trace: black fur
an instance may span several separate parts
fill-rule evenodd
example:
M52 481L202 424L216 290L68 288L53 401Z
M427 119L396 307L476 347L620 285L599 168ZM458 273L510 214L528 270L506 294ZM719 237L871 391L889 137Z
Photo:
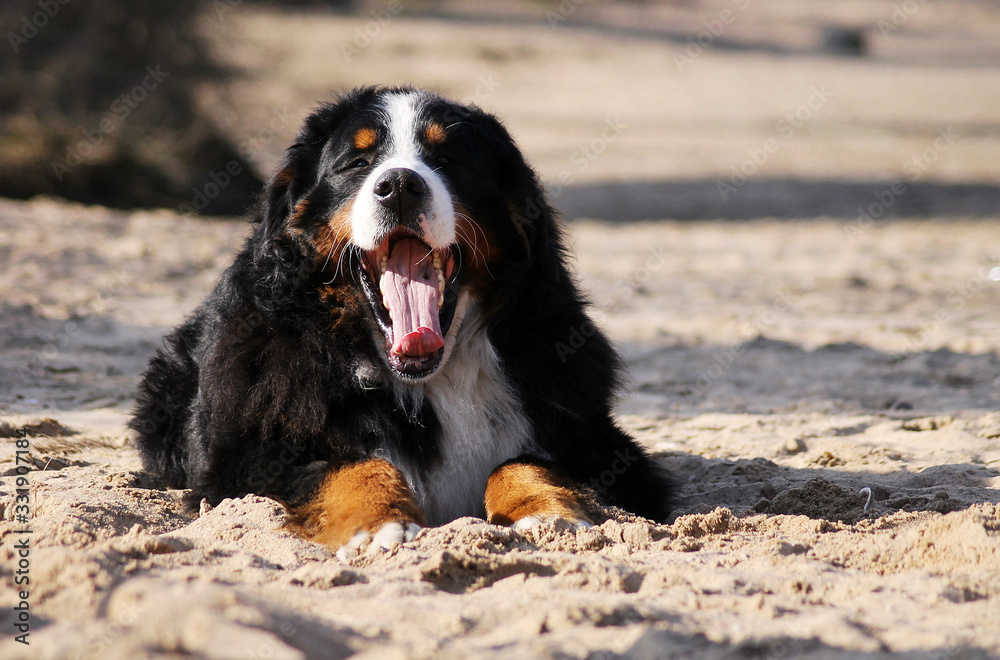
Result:
M254 211L255 230L211 295L188 320L169 335L142 378L130 427L134 430L145 469L162 476L171 487L190 488L189 504L254 493L273 497L292 507L308 501L329 469L389 452L426 472L439 457L437 416L429 402L414 410L402 410L387 379L363 385L356 374L360 365L375 364L388 373L351 264L358 256L349 249L326 264L316 245L327 219L346 206L360 183L339 172L354 131L375 115L381 95L393 90L369 88L354 91L310 116ZM588 320L585 303L566 268L562 237L538 181L503 126L489 114L427 95L423 112L451 128L440 169L452 195L477 218L499 256L489 263L489 280L478 290L488 335L532 427L537 444L546 451L553 466L579 484L593 486L604 501L659 521L667 516L670 490L667 476L610 417L621 364L611 344ZM574 332L587 340L571 352L565 350Z

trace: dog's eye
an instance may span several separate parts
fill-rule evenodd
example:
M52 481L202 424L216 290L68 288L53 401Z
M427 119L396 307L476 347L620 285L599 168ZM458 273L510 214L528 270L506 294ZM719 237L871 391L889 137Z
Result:
M359 158L350 163L348 167L350 169L361 169L365 168L369 166L369 161L363 158Z
M440 156L436 159L438 163L444 165L450 164L452 161L449 157L445 156Z

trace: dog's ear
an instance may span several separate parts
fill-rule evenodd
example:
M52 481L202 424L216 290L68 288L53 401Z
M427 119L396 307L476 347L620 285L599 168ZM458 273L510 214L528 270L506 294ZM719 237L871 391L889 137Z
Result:
M544 268L552 268L561 263L563 257L560 247L560 230L557 224L557 212L553 209L543 186L536 172L527 162L520 150L501 124L497 123L498 132L496 142L498 157L499 182L507 197L507 208L511 222L520 240L518 254L508 253L508 260L527 269L535 265ZM557 281L562 275L557 267L550 275Z
M465 121L475 126L478 134L488 147L488 152L492 157L494 171L490 173L497 186L504 193L508 215L519 240L512 245L507 246L506 257L510 264L519 264L529 261L537 249L540 234L544 234L548 225L552 223L552 212L536 173L527 162L517 145L501 121L497 117L473 107L465 109L467 113Z
M261 226L260 230L265 243L270 243L281 233L295 204L292 190L293 184L298 174L297 166L293 164L290 152L286 157L281 167L272 177L266 186L261 204ZM288 152L296 149L298 145L293 145Z
M286 151L282 162L268 183L260 200L256 217L260 224L258 230L258 247L265 250L277 239L284 234L289 219L296 207L315 185L321 165L326 144L339 130L348 114L350 108L375 93L375 88L360 88L345 94L333 102L321 105L306 119L295 141Z
M510 218L525 248L525 260L540 256L538 251L547 244L546 236L554 229L554 212L549 203L543 188L532 171L531 173L522 177L521 185L511 188L515 195L509 202Z

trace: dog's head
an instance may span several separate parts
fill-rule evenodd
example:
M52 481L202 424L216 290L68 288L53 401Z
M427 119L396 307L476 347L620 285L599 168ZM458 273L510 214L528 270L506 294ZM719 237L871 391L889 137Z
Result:
M498 288L512 285L531 256L538 223L549 214L536 178L503 126L490 114L425 92L409 89L368 88L357 90L311 114L266 190L260 234L264 246L282 242L307 258L303 261L316 277L357 287L370 309L387 365L398 378L414 381L431 376L446 360L470 301L496 305Z

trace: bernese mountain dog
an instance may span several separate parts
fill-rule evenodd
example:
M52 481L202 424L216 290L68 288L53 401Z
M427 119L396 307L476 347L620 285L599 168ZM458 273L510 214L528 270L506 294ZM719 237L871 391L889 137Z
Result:
M189 507L255 492L284 503L292 531L336 549L388 548L412 538L421 527L473 515L517 529L560 519L576 527L590 524L583 503L595 499L659 521L667 515L671 483L666 474L611 418L620 365L615 350L588 317L584 301L567 267L562 237L538 179L501 123L485 111L412 88L357 88L311 114L252 212L253 233L205 302L165 339L142 378L131 423L144 468L172 487L188 488Z

